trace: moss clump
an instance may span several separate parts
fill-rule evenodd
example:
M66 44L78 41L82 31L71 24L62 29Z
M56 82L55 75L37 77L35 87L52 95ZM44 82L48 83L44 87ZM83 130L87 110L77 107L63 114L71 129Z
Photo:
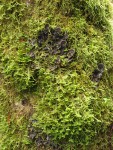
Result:
M112 70L113 65L112 62L113 58L112 45L112 31L109 23L110 11L110 6L109 1L105 0L101 1L78 0L74 1L64 0L50 1L46 0L42 1L37 0L24 2L12 0L14 1L1 2L0 13L1 11L1 28L0 61L1 80L0 89L1 89L0 96L1 105L0 106L1 114L0 119L1 129L1 146L0 144L1 149L39 149L43 149L43 145L45 141L50 143L44 145L46 148L55 149L55 146L64 150L75 149L108 149L112 146L112 141L111 134L109 134L109 126L112 125L113 108L112 100L113 96L112 87L113 77ZM104 64L104 71L98 83L91 80L92 73L98 66L98 64ZM36 121L32 125L35 130L36 134L31 136L28 130L29 118L32 116ZM24 96L27 100L27 105L20 102ZM28 137L35 137L30 141ZM101 139L105 137L106 142ZM40 148L40 144L40 139L42 144ZM7 108L7 114L5 109L5 108ZM37 132L40 130L41 134Z

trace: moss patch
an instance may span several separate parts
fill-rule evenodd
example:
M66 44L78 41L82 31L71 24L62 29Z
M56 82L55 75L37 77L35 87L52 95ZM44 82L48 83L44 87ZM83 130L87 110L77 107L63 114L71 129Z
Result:
M0 145L1 149L43 149L52 149L59 148L64 150L73 149L89 149L90 146L93 149L109 149L112 145L112 134L108 133L111 131L113 111L112 100L113 95L112 91L113 83L112 75L113 77L112 64L113 57L112 46L112 32L109 20L111 14L110 9L110 2L107 0L90 2L89 0L75 1L62 0L50 1L46 0L42 1L12 1L5 1L0 3L1 20L0 57L1 84L0 85L0 109L1 113L0 117L1 131L0 139L1 139ZM97 69L100 63L104 64L104 71L101 79L98 83L91 80L92 73ZM30 123L29 119L35 120L37 121L32 123L32 129L30 132L35 129L34 138L30 140L31 135L30 135L28 127ZM42 137L40 137L39 129L41 132ZM106 142L102 139L106 138Z

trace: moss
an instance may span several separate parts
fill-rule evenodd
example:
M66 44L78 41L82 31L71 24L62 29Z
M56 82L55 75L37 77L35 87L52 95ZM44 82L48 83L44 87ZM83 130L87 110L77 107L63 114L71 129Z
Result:
M1 139L1 149L39 149L40 138L42 144L40 149L47 148L55 149L55 147L59 147L65 150L72 149L89 149L89 147L93 149L109 149L112 145L111 134L109 134L109 127L112 122L113 111L112 100L113 95L112 90L112 61L113 57L112 46L112 31L109 22L111 13L110 10L110 0L96 1L83 0L79 1L60 0L50 1L46 0L42 1L37 0L31 1L14 1L1 2L0 11L2 15L0 18L1 22L0 33L1 31L0 58L0 69L1 73L0 96L1 106L0 104L1 117L0 115L1 133L0 137ZM101 81L97 82L91 81L91 76L95 69L97 69L99 63L103 63L105 68ZM28 137L29 135L28 130L29 118L33 117L36 121L33 125L35 128L36 135L34 141L30 141ZM59 46L57 54L54 54L49 51L44 51L47 44L52 52L55 47ZM45 37L45 27L50 26L46 40ZM62 39L66 45L63 50L63 54L61 55ZM24 107L21 100L26 97L27 104ZM56 29L62 31L56 32L62 34L56 36L55 33ZM41 137L37 130L41 130L42 137ZM42 36L41 40L43 41L40 47L40 36ZM57 36L61 37L57 40ZM75 55L71 55L73 51ZM53 36L53 34L55 37L55 42ZM69 60L71 56L71 62Z

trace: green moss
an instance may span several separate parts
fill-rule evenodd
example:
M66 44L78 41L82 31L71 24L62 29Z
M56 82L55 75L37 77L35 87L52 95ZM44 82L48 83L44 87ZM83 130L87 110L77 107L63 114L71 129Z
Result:
M18 116L18 111L15 112L15 103L20 102L23 97L27 97L29 105L33 105L34 109L33 118L39 121L35 125L35 127L41 129L43 133L51 136L53 141L58 144L61 145L64 150L73 149L83 149L88 150L90 146L93 149L109 149L110 144L113 142L109 140L108 128L112 121L113 111L112 100L113 96L112 89L113 76L112 71L112 62L113 58L112 45L112 31L109 22L111 13L110 10L110 0L99 1L79 0L72 1L66 0L61 1L59 0L29 1L29 3L12 0L14 1L1 2L0 10L1 16L0 18L1 22L0 33L1 31L0 46L0 67L2 83L0 86L0 99L1 103L0 108L1 116L0 126L1 134L0 144L1 149L36 149L36 143L31 143L27 137L28 124L29 124L28 120L32 114L26 116L26 112L25 112ZM69 64L65 55L56 54L54 55L44 51L44 45L40 48L37 43L39 32L43 30L46 24L49 24L52 29L59 27L64 35L65 31L68 35L68 45L65 50L66 53L69 49L73 49L76 55ZM102 79L99 83L92 82L90 76L99 63L104 63L105 69ZM55 66L55 61L59 56L62 62L62 63L55 71L50 68ZM49 38L45 43L50 42L51 38ZM105 137L106 138L106 142L101 139ZM11 95L13 92L13 98ZM11 113L11 119L9 116ZM5 112L7 108L7 113Z

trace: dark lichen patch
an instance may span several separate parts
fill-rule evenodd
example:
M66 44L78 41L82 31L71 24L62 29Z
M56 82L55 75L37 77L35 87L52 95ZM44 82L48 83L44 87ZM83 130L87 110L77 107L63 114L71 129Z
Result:
M34 58L35 57L39 56L40 58L40 60L42 64L44 63L46 66L47 67L51 70L50 68L59 69L57 68L65 67L70 63L74 61L77 55L77 51L76 53L74 49L71 49L71 43L69 42L68 33L65 31L61 31L63 30L59 27L52 28L49 24L46 24L44 28L39 31L38 32L38 36L36 37L37 41L37 47L35 43L35 45L36 47L33 46L32 50L30 51L29 56ZM34 53L33 51L34 48Z
M98 68L93 71L91 78L91 80L95 82L99 82L102 78L102 77L104 70L104 64L103 63L99 63L98 66Z
M36 127L35 127L37 122L39 121L35 120L33 120L33 119L29 121L28 132L28 136L31 142L35 144L37 148L38 149L42 147L44 147L46 149L48 148L54 150L62 150L59 144L58 144L53 140L52 136L47 134L43 132L43 130Z

